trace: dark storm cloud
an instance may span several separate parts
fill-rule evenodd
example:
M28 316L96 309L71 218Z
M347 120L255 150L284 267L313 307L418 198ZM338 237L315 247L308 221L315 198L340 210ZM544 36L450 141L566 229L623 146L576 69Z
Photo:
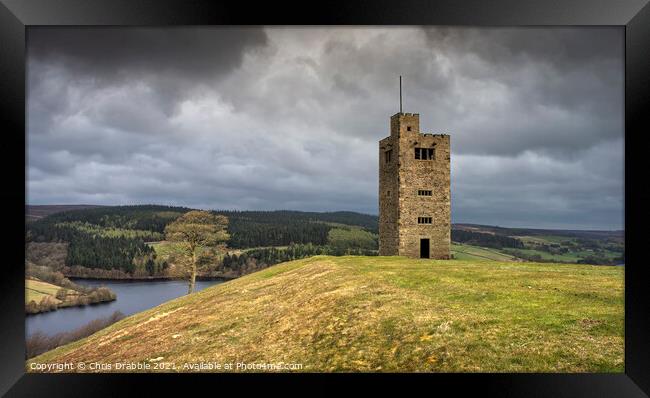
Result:
M144 83L156 93L152 104L159 107L160 112L169 115L174 111L178 101L190 91L204 85L211 85L239 66L246 51L266 46L267 36L261 28L127 28L121 27L91 28L35 27L28 29L27 37L30 66L29 82L37 90L41 85L48 84L52 73L60 74L61 79L88 89L107 88L115 85ZM57 97L55 103L50 105L58 108L65 107L65 98ZM142 105L122 102L121 106L137 107ZM108 109L106 119L117 121ZM122 117L119 123L129 123Z
M560 155L581 150L604 141L619 137L622 131L623 85L623 30L613 28L540 28L426 29L428 42L433 51L455 55L457 59L450 77L466 82L458 86L462 89L475 88L474 84L490 87L497 95L483 103L486 109L459 109L460 101L445 109L449 114L457 116L456 128L467 133L458 137L457 143L468 153L490 153L515 154L531 149L544 150Z
M115 27L109 28L85 28L36 27L28 29L28 48L30 61L40 61L53 63L62 62L68 71L108 83L115 79L123 79L130 80L144 76L171 76L200 81L216 78L239 66L246 50L265 45L267 40L266 35L262 29L256 28L136 28Z
M404 111L420 113L422 130L452 134L452 221L525 226L600 228L622 228L623 194L623 29L614 28L390 28L119 28L29 28L28 37L28 196L31 203L165 203L207 208L335 210L377 211L377 141L388 134L388 117L398 110L397 75L404 75Z

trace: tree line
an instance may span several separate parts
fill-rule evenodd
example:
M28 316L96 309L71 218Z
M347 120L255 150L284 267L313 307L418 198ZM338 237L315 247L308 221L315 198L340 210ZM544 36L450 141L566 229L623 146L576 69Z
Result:
M227 245L232 248L245 248L265 246L285 246L291 244L304 244L311 243L317 245L325 245L328 241L328 233L339 224L346 226L359 226L371 232L377 233L377 216L351 212L333 212L325 213L290 211L215 211L215 213L226 216L229 220L228 231L231 237Z
M271 266L283 262L290 261L317 255L332 255L336 256L349 255L377 256L377 251L372 249L352 248L344 249L340 247L324 246L309 244L292 244L285 248L263 248L248 250L240 254L226 254L222 260L218 270L226 274L238 276Z
M452 229L451 232L451 241L473 245L498 249L507 248L524 248L524 244L521 240L507 236L462 230Z
M131 239L123 237L113 238L98 237L83 235L78 235L75 240L70 241L68 248L68 254L66 261L66 266L81 265L92 268L109 269L121 269L129 273L133 273L136 268L135 260L145 256L150 258L145 265L153 269L153 261L152 257L155 257L155 251L141 239Z
M116 206L82 209L66 211L52 214L44 218L31 223L30 227L38 227L38 225L52 225L77 221L84 222L106 228L120 228L134 230L142 230L154 232L163 233L166 225L182 214L191 210L190 208L158 205L134 205L130 206Z
M136 205L79 209L52 214L27 225L26 242L68 242L65 264L68 268L80 266L99 270L117 270L128 273L156 275L164 271L168 266L156 260L156 252L145 242L163 240L165 227L192 209L187 208L156 205ZM347 225L355 225L369 230L359 238L369 242L368 234L377 233L377 216L348 212L333 212L325 213L290 211L220 211L212 211L213 214L226 216L229 221L227 233L231 236L227 243L227 247L242 249L254 247L300 245L310 244L320 246L328 245L331 238L331 231ZM343 246L337 252L344 253L347 248Z
M145 243L145 237L136 237L118 236L112 237L86 231L71 224L55 224L40 221L31 225L27 233L27 241L42 242L68 242L65 266L81 265L89 268L110 269L119 269L132 273L135 269L134 259L140 256L154 255L153 249Z

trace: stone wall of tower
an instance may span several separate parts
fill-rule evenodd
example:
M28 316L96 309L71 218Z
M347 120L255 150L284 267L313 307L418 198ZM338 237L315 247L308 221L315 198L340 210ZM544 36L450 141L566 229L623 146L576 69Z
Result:
M399 143L390 136L380 141L379 148L379 255L398 255L399 240L398 221L399 214L398 211L398 174L397 159L399 150L397 144ZM387 162L386 157L386 151L391 151L391 160Z
M401 255L416 258L420 258L420 239L430 239L430 258L445 259L450 258L450 229L451 225L450 186L450 140L447 134L420 134L419 114L399 113L391 117L391 135L380 141L379 174L379 255ZM434 160L415 160L415 148L434 148ZM418 224L418 217L432 217L432 224ZM433 191L431 196L418 196L419 189ZM386 150L392 150L391 162L386 162Z
M441 259L450 259L450 217L451 213L450 198L450 144L449 135L408 133L401 136L400 143L400 162L399 179L400 183L399 218L399 255L418 258L420 254L420 238L430 239L430 258ZM434 160L421 160L415 159L415 147L424 148L434 148ZM418 217L432 217L432 224L418 224ZM418 190L432 190L432 196L418 196Z

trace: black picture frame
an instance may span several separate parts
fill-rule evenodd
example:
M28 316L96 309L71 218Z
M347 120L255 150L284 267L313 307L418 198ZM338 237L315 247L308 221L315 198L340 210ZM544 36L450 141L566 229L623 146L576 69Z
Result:
M305 387L318 392L339 392L342 388L340 382L352 379L359 382L368 390L402 393L418 384L427 394L463 394L471 391L483 395L511 396L598 397L641 397L650 394L650 303L648 297L648 274L642 253L648 211L644 207L650 197L643 177L645 173L643 136L649 131L650 75L650 7L647 0L610 1L598 0L550 1L546 0L440 1L404 0L349 1L262 3L155 0L0 0L0 106L3 112L2 168L5 180L10 180L0 192L3 208L5 254L9 254L0 281L0 356L2 360L0 392L9 396L40 396L153 395L155 390L167 391L182 384L186 392L198 394L202 384L219 391L225 387L241 393L260 387L264 389ZM625 211L626 247L625 295L625 374L426 374L404 375L376 374L294 374L140 375L118 374L78 375L24 374L24 239L18 232L24 226L26 145L25 136L25 35L26 27L40 25L176 25L209 25L213 24L276 25L461 25L490 26L559 25L616 25L625 27Z

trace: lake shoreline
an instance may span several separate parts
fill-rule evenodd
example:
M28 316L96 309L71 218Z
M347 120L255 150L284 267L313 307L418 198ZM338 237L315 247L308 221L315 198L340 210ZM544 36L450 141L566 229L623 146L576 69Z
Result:
M55 308L47 310L41 310L37 312L25 312L27 317L32 316L68 309L72 309L81 307L101 305L104 304L108 304L117 300L117 296L116 298L101 300L103 301L92 302L84 304L83 303L58 306Z
M28 315L50 312L65 308L78 307L105 302L115 301L117 297L114 292L104 287L87 288L74 284L70 280L65 278L58 284L47 282L32 276L26 276L25 281L25 313Z
M39 331L45 335L52 336L58 333L66 333L81 327L97 319L110 316L117 311L127 316L149 309L187 294L188 285L187 281L177 280L103 280L86 278L74 280L75 283L90 289L102 287L106 287L115 293L117 300L82 306L67 307L48 312L43 312L25 317L26 323L26 332L27 336ZM195 293L207 287L218 285L226 282L223 280L199 281L195 285Z

